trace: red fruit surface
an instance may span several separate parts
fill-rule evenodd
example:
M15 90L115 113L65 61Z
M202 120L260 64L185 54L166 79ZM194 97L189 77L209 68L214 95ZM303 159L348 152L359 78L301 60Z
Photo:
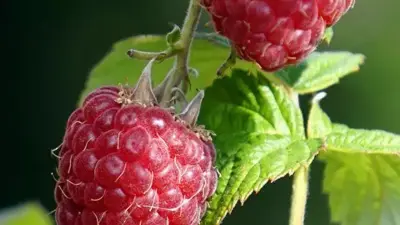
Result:
M323 36L325 29L335 24L353 5L356 0L202 0L203 6L207 9L211 16L216 31L220 34L230 39L238 54L242 59L256 62L263 70L272 72L290 64L295 64L301 61L315 50L320 41Z
M56 220L58 225L165 225L198 225L207 205L206 201L215 191L217 180L216 172L213 166L215 159L215 150L211 142L205 141L197 135L180 121L175 120L172 114L166 110L156 106L124 105L117 103L119 89L115 87L104 87L96 90L87 96L82 106L73 112L68 120L58 167L60 178L56 185L55 192L55 198L57 203Z

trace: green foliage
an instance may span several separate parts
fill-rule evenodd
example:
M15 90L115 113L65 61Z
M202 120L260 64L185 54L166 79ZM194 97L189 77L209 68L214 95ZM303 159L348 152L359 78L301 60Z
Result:
M303 94L311 93L319 91L339 82L339 79L351 73L359 70L359 66L364 62L364 56L360 54L355 54L348 52L314 52L303 62L298 65L289 67L276 73L282 79L298 93Z
M332 131L327 137L326 143L330 150L339 152L350 153L355 153L357 152L371 154L389 154L396 155L400 156L400 136L385 131L375 130L351 129L344 125L337 124L333 124Z
M151 51L155 52L162 51L168 47L164 36L154 36L148 35L146 36L137 36L120 41L113 45L112 49L91 71L88 78L83 92L80 99L80 103L88 93L94 89L104 85L114 85L127 82L132 85L136 82L147 62L147 61L129 58L126 53L131 48L144 51ZM196 89L202 89L210 85L216 77L216 72L221 64L229 54L229 50L224 47L220 47L206 40L195 40L192 46L190 64L191 67L196 69L201 76L197 78L191 79L192 88L188 95L189 98L194 96ZM155 83L161 82L171 68L173 63L173 57L160 63L156 63L153 67L153 71L152 78ZM236 67L247 68L255 68L253 65L245 62L240 62Z
M174 24L172 31L171 31L166 35L166 39L167 45L172 46L178 42L181 37L181 30L179 26L175 25Z
M324 154L322 158L327 164L324 174L325 178L323 184L325 193L329 194L329 205L330 205L332 221L339 222L343 225L391 225L400 224L400 214L398 213L400 206L400 158L386 155L348 154L330 153Z
M267 181L273 181L287 174L291 174L301 165L307 166L318 152L322 144L321 140L317 139L305 140L303 121L300 109L296 107L282 86L278 86L269 82L260 74L254 75L242 70L234 70L232 76L215 81L213 85L207 89L200 116L199 123L214 131L217 135L214 140L217 150L217 167L221 174L216 194L212 197L208 211L203 221L204 224L219 224L228 212L231 212L238 201L243 203L253 191L258 191Z
M27 203L17 207L7 209L0 211L0 224L5 225L51 225L53 224L48 214L39 204L33 203Z
M208 210L202 221L203 224L220 224L226 215L232 211L238 202L243 203L252 193L260 190L266 183L294 173L300 166L308 166L321 149L325 150L318 157L327 164L325 171L324 190L329 196L332 220L343 225L383 225L400 224L400 217L397 212L400 207L400 136L385 131L373 130L352 129L344 125L333 124L318 104L320 95L313 101L307 125L307 139L305 134L302 113L290 97L294 93L306 94L316 92L338 83L341 78L358 70L364 59L363 55L346 52L314 52L303 63L281 70L274 75L260 72L253 64L243 61L238 61L230 76L215 80L217 70L229 54L229 42L219 35L198 33L191 49L190 74L200 76L191 80L191 88L187 97L192 97L198 89L207 88L198 123L215 133L214 142L217 149L217 166L220 176L216 194L211 198ZM180 36L180 29L176 26L166 37L160 36L136 36L116 43L111 51L91 71L80 101L93 89L103 85L114 85L128 81L133 86L147 62L129 58L126 54L128 49L155 52L159 52L178 43ZM152 77L155 85L162 80L172 67L173 59L166 59L161 63L154 65ZM333 34L331 29L326 31L324 38L328 43ZM271 83L279 78L288 86Z
M344 125L336 124L331 123L328 116L324 113L316 101L311 108L308 127L308 135L314 138L319 137L324 137L326 141L325 145L326 151L321 153L319 158L326 163L323 185L324 192L329 195L329 203L333 222L338 222L343 225L389 225L400 224L400 214L398 213L400 205L400 136L384 131L374 130L352 129Z
M312 104L312 106L310 110L309 115L307 127L307 133L308 137L324 137L328 135L332 130L332 125L330 119L326 113L324 113L319 105L319 101L324 97L325 97L326 93L322 92L323 93L318 93L314 98Z

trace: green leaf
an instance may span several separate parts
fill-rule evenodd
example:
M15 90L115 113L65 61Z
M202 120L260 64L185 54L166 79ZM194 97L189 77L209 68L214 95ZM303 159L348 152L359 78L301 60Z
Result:
M330 27L326 29L325 28L324 36L323 34L322 40L326 42L327 44L331 44L330 43L332 39L334 34L333 29L334 28Z
M326 95L326 92L322 92L315 95L312 101L312 105L309 113L309 117L307 127L307 133L308 137L324 137L329 134L332 130L332 125L330 120L327 114L323 112L319 104L319 101L323 99Z
M333 222L337 222L343 225L395 225L400 224L400 216L399 212L400 208L400 158L396 156L384 155L371 155L359 153L351 154L342 154L333 152L328 154L323 154L322 159L326 162L326 166L324 174L323 191L329 195L329 203L331 211L331 218Z
M146 36L137 36L123 40L114 44L111 51L91 70L83 92L79 101L82 102L85 96L94 89L104 85L116 85L123 83L129 82L129 84L134 85L146 64L147 61L129 58L125 52L132 48L144 51L162 51L168 47L165 41L165 37L161 36L148 35ZM211 84L216 77L216 72L220 66L226 59L229 54L229 49L214 44L206 40L195 40L192 47L191 52L190 66L198 71L200 77L191 79L191 90L188 95L189 99L196 94L196 89L203 89ZM170 58L160 63L156 63L153 67L153 71L152 78L155 84L161 82L171 68L174 59ZM241 61L235 66L239 68L257 69L254 65Z
M201 119L217 134L229 133L233 131L247 132L258 131L273 135L277 134L286 135L292 135L298 138L304 138L303 119L300 110L296 108L287 95L283 87L272 84L260 74L254 75L244 70L236 70L232 71L232 78L228 77L216 80L212 86L207 89L205 99L202 105Z
M28 225L26 224L33 225L53 225L52 221L45 210L38 204L34 203L28 203L23 205L12 208L7 209L0 211L0 224L5 225Z
M400 156L400 136L389 132L377 130L351 129L344 125L338 124L333 124L332 131L327 137L326 144L330 151L334 151L348 153L358 153L377 154L392 154Z
M212 86L206 89L205 97L199 119L199 124L203 124L217 134L214 140L217 150L217 167L221 175L216 193L210 201L210 205L202 224L220 224L227 213L232 211L239 200L242 204L254 191L258 191L269 181L273 181L281 177L292 173L301 165L308 166L319 150L323 142L319 139L305 140L302 113L289 98L283 87L270 83L260 74L254 75L242 70L234 70L231 76L216 80Z
M172 46L178 41L179 41L179 40L181 36L181 31L180 27L174 24L173 27L172 31L169 32L166 36L167 45Z
M325 138L325 144L328 150L331 151L349 153L383 154L389 154L400 156L400 136L389 132L378 130L352 129L345 125L337 124L332 124L328 116L321 109L318 102L315 101L311 108L308 123L308 137L315 138L321 137Z
M310 114L308 126L308 134L312 137L324 137L326 140L325 146L327 151L320 153L319 158L325 162L326 166L324 174L323 189L329 196L329 202L331 213L331 221L346 225L395 225L400 224L400 177L400 136L392 133L378 130L374 130L352 129L344 125L336 124L331 124L329 118L322 110L317 102L314 102Z
M350 74L359 70L359 66L364 62L364 56L360 54L355 54L348 52L314 52L302 63L296 66L292 66L277 72L277 75L283 79L287 83L297 92L301 94L305 94L319 91L335 84L339 82L340 78Z

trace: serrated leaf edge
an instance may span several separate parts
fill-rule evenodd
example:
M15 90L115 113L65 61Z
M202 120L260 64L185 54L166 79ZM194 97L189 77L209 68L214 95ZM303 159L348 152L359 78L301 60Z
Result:
M326 144L324 140L320 139L322 142L318 149L311 155L307 161L299 163L297 163L296 167L286 170L280 174L274 177L270 177L266 179L251 191L246 195L241 198L237 195L233 196L231 200L230 199L230 204L226 206L226 210L218 210L219 211L224 213L220 214L215 214L212 218L218 218L211 221L216 221L215 225L220 224L225 217L229 214L231 214L236 206L238 201L240 202L241 206L243 206L245 202L253 193L257 194L268 182L272 183L279 179L280 179L286 176L291 176L301 167L309 167L312 162L319 153L326 150ZM222 194L217 197L222 198L226 191L227 185L226 185L221 193ZM231 176L233 171L232 167L230 170L228 182L232 179ZM257 165L257 162L248 170L250 171L253 167ZM247 173L243 179L243 180L247 177ZM213 198L208 201L210 202L213 201ZM220 205L220 201L218 201L218 206ZM218 209L221 207L216 207ZM290 142L293 143L294 141Z
M345 74L338 77L339 76L330 77L326 77L326 78L329 82L326 84L315 85L311 87L307 88L300 88L298 87L299 85L298 81L294 83L292 87L297 93L302 94L307 94L320 91L326 88L330 87L339 83L341 79L349 75L354 74L360 70L360 66L364 64L365 60L365 55L357 53L343 52L342 53L348 53L351 54L360 58L360 62L349 70L348 73ZM317 54L321 55L329 52L315 52L312 54ZM309 82L316 79L309 79L304 81L303 80L302 84ZM309 66L306 62L306 66L305 69L306 71ZM341 53L340 51L336 52L334 53Z

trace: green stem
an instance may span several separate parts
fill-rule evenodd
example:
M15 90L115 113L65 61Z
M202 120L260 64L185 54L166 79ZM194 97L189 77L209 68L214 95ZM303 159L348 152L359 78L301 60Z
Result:
M179 50L180 49L173 48L169 48L165 50L160 52L150 52L142 51L134 49L130 49L127 53L129 57L138 59L143 60L150 60L155 58L158 60L163 60L171 57L175 55Z
M225 72L236 64L237 53L236 52L235 48L232 46L231 45L230 53L229 57L226 60L219 68L217 71L217 75L220 76L224 75Z
M309 173L308 168L304 167L300 167L294 174L292 190L293 190L291 203L290 220L289 225L303 225L304 223L304 218L306 210L306 206L308 191L308 179Z
M306 206L308 193L309 177L309 168L301 166L295 173L293 178L292 193L291 205L289 225L304 225L304 219L306 211ZM296 107L300 108L298 94L290 90L289 94Z
M176 55L176 60L173 69L174 70L171 77L168 82L163 98L161 102L168 101L171 97L171 91L174 86L184 81L183 86L187 86L189 82L188 71L188 64L191 45L194 37L194 33L198 25L201 14L201 9L200 0L190 0L189 6L184 23L182 27L181 36L180 40L176 44L177 48L181 50ZM185 87L183 91L188 91Z
M192 41L194 37L194 33L197 28L201 14L201 9L200 0L191 0L189 4L189 6L183 26L182 25L181 37L177 44L177 46L182 46L183 52L185 52L181 55L187 55L189 51Z

